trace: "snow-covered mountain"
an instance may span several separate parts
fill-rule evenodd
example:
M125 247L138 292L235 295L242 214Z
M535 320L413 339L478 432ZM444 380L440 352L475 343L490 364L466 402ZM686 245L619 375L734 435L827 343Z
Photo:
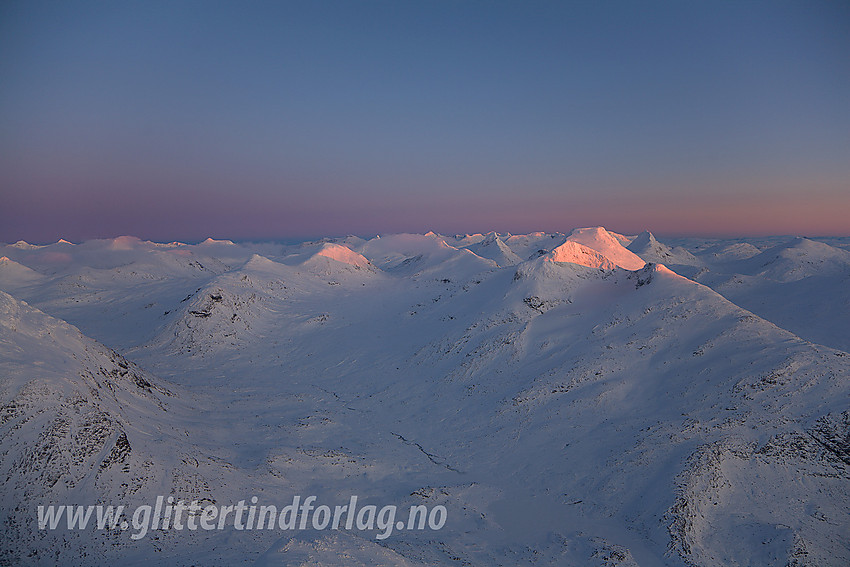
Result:
M515 265L521 262L522 258L515 253L504 241L501 236L494 232L490 232L481 240L475 241L471 244L465 245L464 247L479 256L493 260L500 267Z
M86 564L99 555L115 559L133 550L128 548L119 528L96 534L67 530L52 532L35 529L34 503L91 504L106 502L129 503L157 490L181 491L200 488L196 478L186 477L186 486L178 486L174 447L181 444L190 452L196 452L184 439L185 409L183 402L161 381L112 350L82 335L78 330L0 291L0 366L3 403L0 407L0 464L4 478L2 495L3 543L0 559L4 564ZM156 551L148 545L147 555Z
M639 565L643 566L840 565L850 563L850 356L840 344L847 320L845 250L821 242L796 240L749 255L717 252L742 242L667 246L648 233L632 238L596 227L559 234L441 236L434 233L326 240L296 245L210 241L195 245L161 245L129 238L39 247L11 245L0 248L0 346L3 492L2 561L13 564L100 564L102 557L179 565ZM161 494L225 505L257 497L261 504L285 504L298 494L331 505L347 503L352 495L372 504L445 506L447 519L441 530L397 530L383 540L372 530L156 530L139 541L129 538L133 530L37 530L36 506L52 504L151 504ZM817 338L808 319L787 296L805 292L806 309L818 309L834 323ZM666 254L678 260L669 268L655 261ZM775 298L756 306L757 295Z
M692 276L697 280L711 287L732 301L810 341L850 351L850 251L806 238L788 238L755 254L736 258L727 256L720 261L714 260L714 252L697 256L706 260L706 266Z
M687 250L681 247L677 247L671 248L661 243L648 231L644 231L630 242L627 248L639 256L646 262L661 263L669 265L691 265L698 266L703 263Z
M574 229L567 237L566 241L576 243L596 251L613 264L622 268L633 270L642 268L646 262L623 245L625 238L621 235L609 232L603 227L586 228Z

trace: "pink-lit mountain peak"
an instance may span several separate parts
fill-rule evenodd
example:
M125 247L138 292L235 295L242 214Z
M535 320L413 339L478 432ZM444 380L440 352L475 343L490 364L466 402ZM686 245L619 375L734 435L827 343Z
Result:
M573 229L567 238L565 243L552 251L552 261L572 262L590 266L604 268L619 267L631 270L636 270L641 268L646 264L641 258L623 246L622 242L629 241L626 237L609 232L603 226ZM589 253L594 251L596 255Z

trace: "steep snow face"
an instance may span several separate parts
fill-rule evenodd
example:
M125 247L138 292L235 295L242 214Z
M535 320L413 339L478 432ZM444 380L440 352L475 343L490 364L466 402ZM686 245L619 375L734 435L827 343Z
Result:
M576 229L571 232L564 243L557 247L545 256L548 260L556 262L568 262L590 267L610 270L618 267L633 270L642 268L646 263L639 257L622 246L620 241L601 227Z
M131 500L133 493L156 489L159 482L169 482L166 463L158 454L165 451L162 441L167 437L180 439L171 429L169 411L181 408L171 392L149 374L111 350L81 335L78 330L0 292L0 468L5 476L0 505L4 519L0 560L5 563L25 556L39 563L85 564L84 553L95 553L114 558L121 553L117 531L93 534L77 531L44 532L34 528L37 504L95 502L104 499ZM160 437L159 450L153 437Z
M641 268L646 264L640 257L624 247L618 239L601 227L574 229L567 237L567 241L578 243L599 253L609 261L617 266L630 270L636 270Z
M635 251L649 247L653 247L660 244L649 231L644 231L633 239L631 243L626 247L630 250Z
M545 256L546 260L557 262L567 262L589 267L610 270L614 269L620 266L599 252L575 241L569 240L564 243Z

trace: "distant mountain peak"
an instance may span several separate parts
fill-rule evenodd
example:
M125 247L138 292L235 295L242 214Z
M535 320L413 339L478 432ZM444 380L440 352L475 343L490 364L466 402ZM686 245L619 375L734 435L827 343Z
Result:
M575 241L567 241L553 250L544 257L549 261L563 263L572 263L588 267L608 270L612 270L618 267L615 263L597 251Z
M233 241L227 239L223 239L219 240L209 237L199 244L204 245L211 245L215 244L222 245L236 245Z
M650 231L644 230L633 240L627 248L633 251L657 243L658 241Z
M577 243L598 253L608 261L616 266L631 270L641 269L646 264L640 257L624 247L619 239L603 227L598 227L578 228L573 230L567 237L567 241Z
M364 269L373 270L374 267L370 261L359 253L353 251L345 246L333 243L324 243L321 247L311 258L308 262L318 257L321 257L352 266L358 269Z
M628 250L634 253L647 262L659 263L675 265L699 265L700 261L689 252L682 248L671 248L658 241L650 231L644 230L641 234L634 238L632 242L627 246Z

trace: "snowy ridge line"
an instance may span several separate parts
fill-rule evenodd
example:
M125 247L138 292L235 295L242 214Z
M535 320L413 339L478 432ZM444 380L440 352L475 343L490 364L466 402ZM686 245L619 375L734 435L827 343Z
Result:
M850 444L850 319L840 306L850 301L848 239L669 240L645 232L635 237L595 227L555 233L444 235L434 233L332 238L298 244L208 242L198 245L161 245L131 238L0 249L0 308L0 473L6 481L0 499L0 564L68 565L169 563L176 566L287 565L550 565L701 567L752 565L822 566L850 564ZM446 509L442 529L400 529L415 505ZM295 529L279 530L281 513L296 494L316 496L302 531L300 509ZM350 494L359 496L350 531L343 511L333 530L335 504L350 504ZM204 507L217 508L208 530L199 526ZM391 522L382 503L397 505ZM168 529L161 529L171 495Z

